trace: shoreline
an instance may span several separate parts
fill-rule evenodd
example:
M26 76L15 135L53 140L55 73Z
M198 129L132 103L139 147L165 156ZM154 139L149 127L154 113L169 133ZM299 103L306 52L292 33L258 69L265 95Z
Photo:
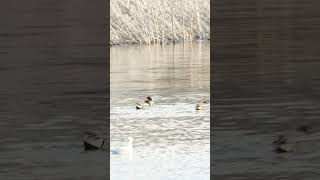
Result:
M134 46L147 46L145 45L150 46L161 45L161 46L165 45L169 45L182 44L187 43L204 42L210 42L210 37L206 39L196 39L191 41L175 40L176 41L169 40L162 42L151 43L149 44L143 43L131 42L125 43L121 43L113 44L109 43L109 47L117 47Z
M133 1L129 0L112 0L110 4L110 21L109 25L110 31L110 41L108 42L110 46L114 46L128 44L143 44L147 45L156 44L168 44L177 43L183 41L205 40L210 38L210 0L200 0L190 1L182 0L178 1L158 0L151 1L149 0Z

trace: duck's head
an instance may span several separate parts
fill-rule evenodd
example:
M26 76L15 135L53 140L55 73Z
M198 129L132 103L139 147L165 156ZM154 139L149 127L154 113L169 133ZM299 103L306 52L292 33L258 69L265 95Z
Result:
M144 101L146 103L150 105L151 107L153 103L153 102L152 98L149 96L147 96Z
M149 101L152 101L152 98L149 96L148 95L145 99Z

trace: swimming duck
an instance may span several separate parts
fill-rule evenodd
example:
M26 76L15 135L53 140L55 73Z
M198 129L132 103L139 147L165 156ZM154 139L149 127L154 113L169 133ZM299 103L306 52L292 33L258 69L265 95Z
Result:
M196 104L195 109L196 111L197 109L197 111L202 109L202 106L200 104Z
M148 106L152 106L153 105L153 101L151 97L149 96L147 96L144 101L146 103L150 105Z
M105 143L105 140L107 140L103 138L98 136L96 133L90 132L86 131L88 132L83 133L85 134L83 138L83 144L86 151L92 150L96 150L100 149L105 150L106 148L107 143Z
M144 100L143 102L138 102L137 101L136 106L137 111L139 109L143 109L144 107L143 103L144 104L145 103L149 105L151 107L153 105L153 101L151 97L149 96L147 96Z
M288 139L283 135L279 135L275 141L273 141L274 149L275 152L280 153L284 153L291 152L293 149L292 144L290 144L288 143Z
M210 101L207 99L202 99L201 103L205 104L209 104Z

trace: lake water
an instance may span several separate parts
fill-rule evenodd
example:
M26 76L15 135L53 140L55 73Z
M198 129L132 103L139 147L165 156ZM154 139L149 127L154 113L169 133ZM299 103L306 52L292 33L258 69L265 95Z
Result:
M267 1L246 0L237 2L230 0L216 2L213 9L214 15L214 39L212 43L213 58L213 65L211 69L213 73L213 102L212 106L213 112L213 146L212 150L213 178L217 180L278 179L293 179L314 180L319 179L320 149L320 123L319 119L320 113L320 78L320 54L318 49L319 39L319 12L317 8L320 2L284 1L273 0ZM272 141L280 134L287 136L292 141L298 141L294 152L278 154L273 151ZM305 124L311 127L310 133L304 133L296 131L297 127Z
M128 135L134 138L132 155L110 154L110 171L111 179L115 180L150 179L154 180L165 179L209 179L210 173L210 104L206 105L200 112L195 111L195 105L203 99L208 99L210 94L210 76L209 72L210 58L210 42L198 42L192 43L158 46L134 46L112 47L110 51L111 65L111 114L110 131L111 147L126 146ZM154 99L154 106L139 110L135 109L135 103L142 100L149 95Z
M35 0L25 1L18 1L14 0L1 2L0 11L1 26L0 31L0 80L1 84L0 93L0 135L1 139L0 154L0 179L21 180L27 180L44 179L48 180L57 179L61 180L68 179L107 179L107 154L99 151L91 153L84 152L82 144L83 131L88 130L100 132L105 132L107 124L106 118L107 98L107 63L105 42L106 38L105 28L105 2L79 1L61 1L49 0L39 1Z

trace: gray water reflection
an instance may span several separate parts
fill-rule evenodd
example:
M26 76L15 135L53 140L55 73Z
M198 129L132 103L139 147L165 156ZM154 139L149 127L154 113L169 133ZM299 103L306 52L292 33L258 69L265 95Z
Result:
M14 0L1 2L0 11L1 26L0 31L0 80L1 84L0 93L0 179L20 180L29 179L44 179L48 180L55 179L106 179L107 173L106 169L107 165L105 152L84 153L81 140L83 131L87 129L101 131L106 129L106 78L105 74L107 61L106 57L104 24L105 20L105 10L104 3L100 4L89 1L59 1L51 0L37 1L33 0L27 1L20 1ZM95 13L84 13L89 11Z
M133 136L135 140L132 157L111 154L111 179L209 179L210 149L209 143L210 129L209 104L201 111L195 112L195 104L205 98L209 98L209 48L209 42L197 42L199 43L158 46L143 46L113 47L110 52L111 62L111 136L111 146L125 146L127 136ZM153 107L140 110L135 110L135 103L149 94L156 101Z
M215 2L215 32L213 66L213 84L214 88L213 103L214 122L213 129L213 172L214 178L220 180L239 179L319 179L320 149L319 119L320 113L319 89L320 85L320 73L319 52L316 47L319 41L319 19L317 6L320 2L282 1L264 1L246 0L237 2L230 0ZM293 153L278 154L273 152L272 141L280 134L286 135L290 140L300 140ZM310 133L304 133L296 131L296 127L306 123L312 129Z
M299 88L306 88L296 79L292 80L279 76L281 80L273 82L272 79L275 74L267 73L259 77L255 75L258 83L243 82L239 83L246 86L234 87L223 83L222 78L217 80L216 87L220 87L215 90L214 117L215 122L213 130L214 136L214 173L217 178L226 179L232 178L243 179L253 178L254 179L290 179L294 176L300 179L315 178L319 176L318 171L318 165L320 162L319 146L320 135L319 130L320 124L319 122L320 110L319 102L315 95L300 93ZM279 135L285 135L291 140L298 140L299 142L296 147L296 151L288 154L278 154L273 151L272 142ZM306 124L312 128L310 133L304 133L296 131L297 126ZM298 67L292 62L287 64L291 66L290 72L295 72L302 67ZM226 66L223 71L229 71L231 74L232 68ZM280 63L273 63L274 68L278 68ZM282 72L289 76L295 74ZM238 75L237 79L246 81L247 78L240 79Z

